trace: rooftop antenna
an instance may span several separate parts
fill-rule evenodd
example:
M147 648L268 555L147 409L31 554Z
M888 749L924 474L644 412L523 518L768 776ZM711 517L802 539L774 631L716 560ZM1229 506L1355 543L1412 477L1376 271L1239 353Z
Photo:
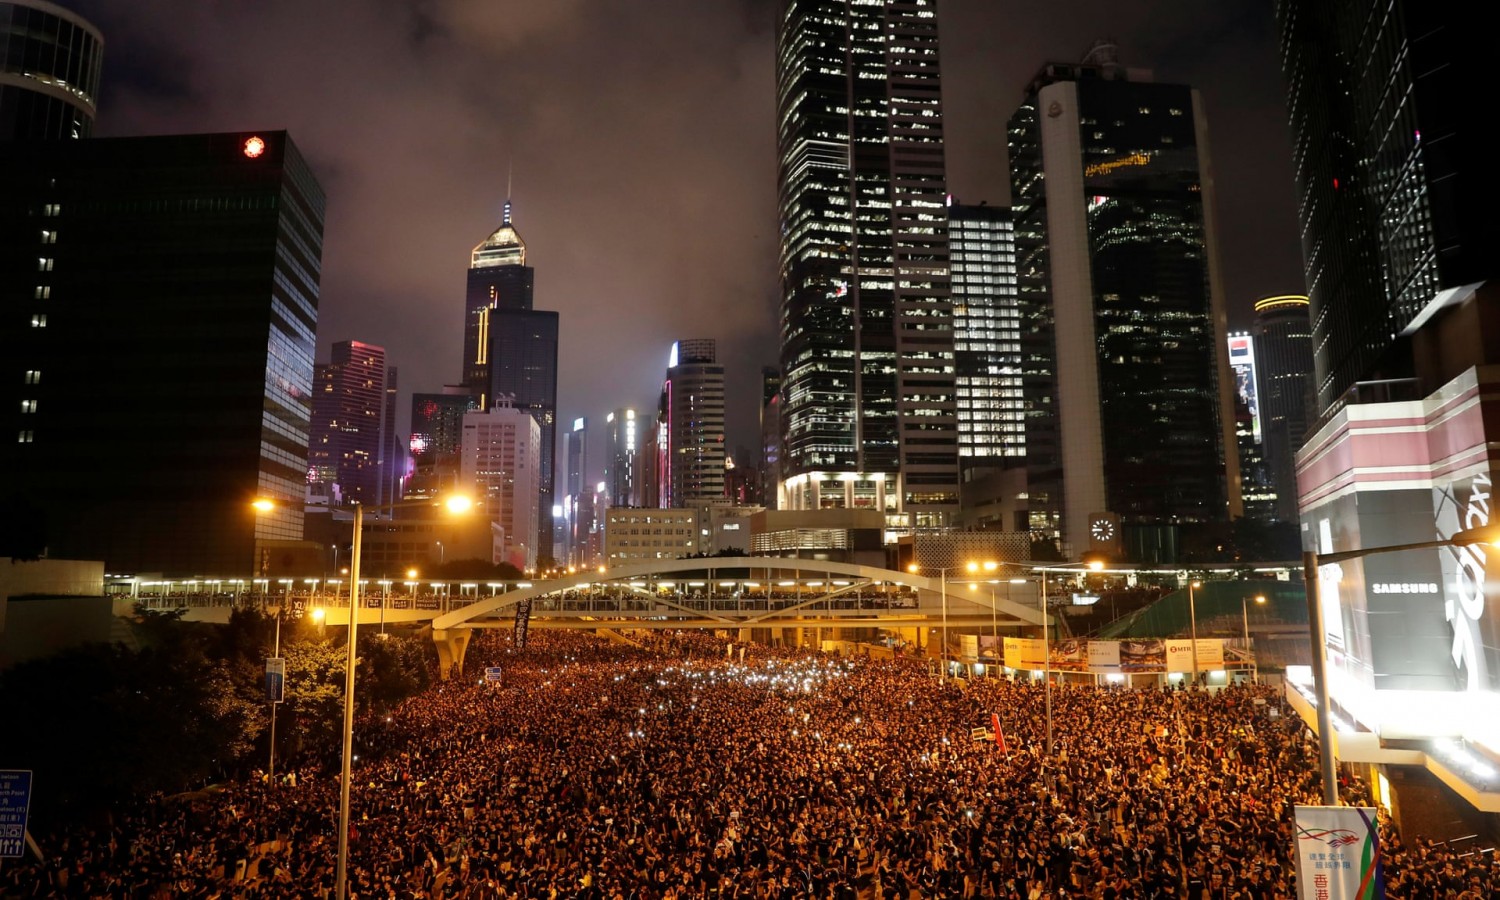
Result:
M513 160L508 162L507 183L507 190L503 210L502 225L510 225L512 220L511 209L511 191L513 176Z

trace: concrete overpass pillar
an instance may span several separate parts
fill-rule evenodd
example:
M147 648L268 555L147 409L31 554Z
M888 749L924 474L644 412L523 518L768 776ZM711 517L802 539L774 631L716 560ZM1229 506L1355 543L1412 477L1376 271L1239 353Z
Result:
M433 629L433 636L439 656L440 679L446 681L456 674L462 675L466 650L472 635L472 628L455 628L453 629Z

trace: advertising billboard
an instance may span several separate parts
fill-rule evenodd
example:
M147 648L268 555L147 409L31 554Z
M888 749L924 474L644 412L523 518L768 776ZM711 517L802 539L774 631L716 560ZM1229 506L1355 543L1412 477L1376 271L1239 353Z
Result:
M1259 444L1262 439L1261 427L1258 411L1258 388L1252 335L1244 334L1235 334L1228 337L1229 363L1235 378L1236 391L1245 403L1250 413L1254 440Z

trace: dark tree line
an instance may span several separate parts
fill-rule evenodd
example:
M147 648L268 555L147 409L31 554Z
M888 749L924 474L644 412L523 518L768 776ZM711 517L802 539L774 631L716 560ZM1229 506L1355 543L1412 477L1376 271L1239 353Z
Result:
M272 654L276 620L257 611L236 611L227 626L182 622L179 614L141 611L133 626L139 650L121 644L80 646L48 658L27 662L0 673L0 767L34 769L38 816L49 810L60 815L101 810L129 797L191 790L267 766L269 746L269 707L264 694L264 660ZM337 767L341 741L346 651L342 628L328 628L326 638L312 622L288 620L282 623L280 653L286 661L285 702L277 707L277 770L292 766ZM357 697L361 715L379 714L432 683L436 676L436 651L426 634L360 634Z

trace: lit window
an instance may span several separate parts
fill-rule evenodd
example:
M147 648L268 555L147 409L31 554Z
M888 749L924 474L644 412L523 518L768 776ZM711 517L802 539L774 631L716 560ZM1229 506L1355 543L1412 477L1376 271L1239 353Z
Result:
M23 399L21 402L21 412L24 414L31 414L37 412L37 400L33 399Z
M45 204L43 208L43 215L47 217L53 217L60 214L60 204L51 203L53 204Z
M30 385L39 384L41 374L39 370L27 370L25 373L25 383Z
M38 271L49 272L53 270L54 259L44 257L38 259Z
M44 314L35 314L32 316L31 323L32 327L37 328L45 328L47 324L47 316Z
M18 443L32 443L34 438L33 430L20 430L18 437Z
M55 230L43 229L41 232L41 243L46 244L55 244L57 239L57 233Z
M36 300L45 300L50 299L50 285L39 285L35 287L34 296Z

